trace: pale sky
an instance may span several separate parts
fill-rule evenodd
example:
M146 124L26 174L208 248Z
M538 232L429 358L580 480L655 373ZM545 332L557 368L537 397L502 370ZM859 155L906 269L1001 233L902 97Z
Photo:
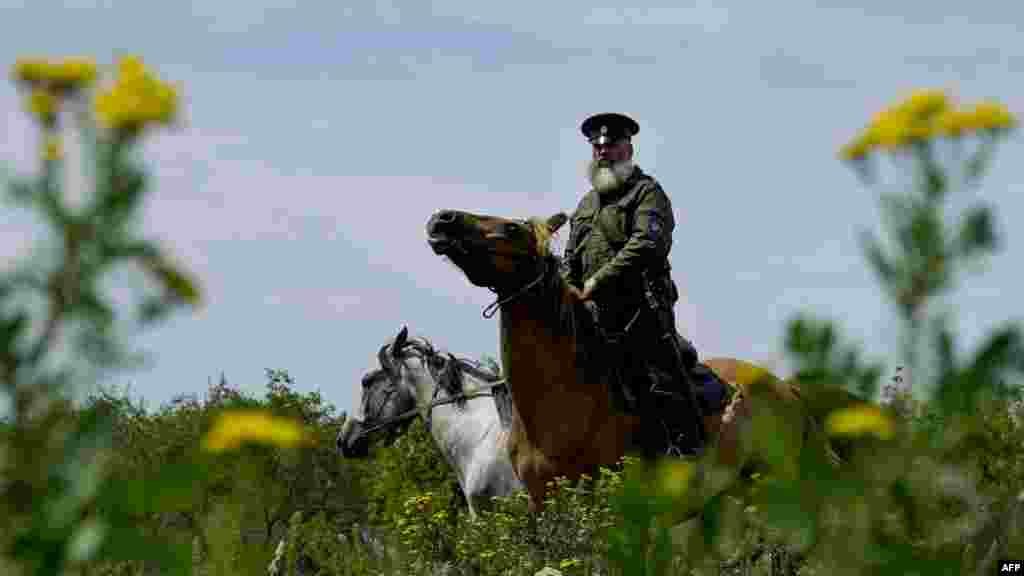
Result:
M0 51L8 67L18 55L91 55L108 64L120 53L138 53L161 77L184 86L184 126L158 135L145 148L157 185L145 209L145 227L201 278L207 304L195 314L182 313L134 343L153 353L153 367L116 378L154 407L179 394L200 393L223 371L233 385L262 394L266 368L287 369L301 392L320 390L328 401L352 413L358 379L374 365L373 353L403 325L461 356L497 355L497 320L480 317L493 296L430 251L423 228L431 213L443 207L520 217L571 211L587 187L580 168L590 152L577 127L587 115L608 110L631 114L642 127L634 141L639 165L659 180L673 201L677 221L671 261L682 298L677 308L679 327L705 357L726 355L762 362L785 373L781 338L785 321L800 309L837 319L847 337L864 344L872 356L896 362L892 315L862 255L857 232L878 226L877 189L866 189L836 157L836 150L879 109L913 88L944 87L966 102L995 97L1024 115L1020 78L1024 70L1024 7L1014 2L747 2L708 0L624 7L575 2L347 2L343 4L279 2L15 2L0 0ZM1021 139L1005 144L979 195L996 205L1005 247L983 274L973 276L956 295L958 321L968 347L998 322L1019 318L1024 276L1012 265L1024 257ZM33 166L35 139L12 82L0 91L1 159L23 173ZM0 236L0 266L26 255L39 233L30 220L4 206Z

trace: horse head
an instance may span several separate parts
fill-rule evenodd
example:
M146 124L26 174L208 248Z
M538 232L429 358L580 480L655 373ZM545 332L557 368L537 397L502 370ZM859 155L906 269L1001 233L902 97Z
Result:
M536 277L550 255L549 239L569 218L563 213L558 213L544 220L538 219L518 220L451 210L442 210L431 216L426 225L428 242L435 253L448 258L462 271L473 285L489 288L500 294L515 290Z
M445 355L437 352L430 343L422 339L411 340L404 325L392 342L381 347L377 355L379 366L365 373L361 380L359 407L363 419L348 419L337 439L337 447L345 457L364 457L368 454L370 436L377 432L387 432L386 436L391 439L401 432L405 424L419 414L429 419L434 409L430 404L452 404L463 407L466 401L463 395L463 370L474 370L450 354Z
M391 438L405 422L400 417L414 411L416 404L415 390L403 375L402 353L409 344L407 327L403 326L393 341L381 347L378 353L378 367L367 372L361 377L359 406L360 418L347 418L335 442L343 457L350 458L367 457L371 438L375 432L386 431Z

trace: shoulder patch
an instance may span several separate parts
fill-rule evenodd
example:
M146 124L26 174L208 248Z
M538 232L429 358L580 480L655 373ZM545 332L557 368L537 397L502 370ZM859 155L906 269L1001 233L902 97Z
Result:
M648 214L648 228L646 232L648 237L651 239L656 239L660 237L664 228L664 224L662 221L661 215L656 211L651 210Z

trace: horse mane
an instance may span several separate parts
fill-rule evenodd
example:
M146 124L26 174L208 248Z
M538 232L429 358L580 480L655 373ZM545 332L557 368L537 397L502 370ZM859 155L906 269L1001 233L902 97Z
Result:
M545 312L556 321L555 326L560 333L574 335L577 347L578 364L581 368L591 366L595 367L604 366L604 357L601 353L597 326L593 318L581 303L571 298L564 297L568 282L561 274L562 259L551 250L551 241L555 235L550 229L545 219L535 217L527 220L532 230L537 251L544 270L545 277L542 281L541 297L547 299L548 306Z
M500 379L499 375L495 372L487 369L481 364L465 358L457 357L449 353L442 353L426 337L410 337L400 349L396 351L396 360L403 361L409 352L420 357L429 367L434 366L443 367L438 377L438 385L450 396L458 396L466 392L463 374L467 373L487 382L494 382ZM389 370L394 366L388 354L390 344L385 344L378 353L378 358L384 370ZM455 406L464 407L468 399L462 397L455 400Z
M547 256L552 254L550 243L554 235L547 224L543 219L534 217L527 220L532 230L535 241L538 254L543 257Z

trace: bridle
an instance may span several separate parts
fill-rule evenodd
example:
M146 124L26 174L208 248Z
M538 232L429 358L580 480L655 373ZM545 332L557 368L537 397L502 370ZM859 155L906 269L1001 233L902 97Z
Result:
M426 423L429 428L433 408L443 405L480 397L493 396L492 389L506 384L505 379L499 379L477 388L470 392L459 392L438 400L438 395L442 387L441 371L451 369L461 361L450 354L445 366L435 369L430 359L425 357L428 353L420 351L425 364L435 382L431 401L425 405L420 405L392 417L385 419L369 418L377 421L374 425L361 429L351 441L356 441L373 433L390 427L401 422L411 419L420 414L421 410L426 410ZM380 370L387 376L390 385L385 396L376 406L375 415L380 414L387 405L393 395L399 390L400 384L396 371L387 366L382 366Z
M483 309L482 316L487 319L490 319L502 305L512 301L521 296L527 293L535 286L542 281L548 272L548 267L546 264L535 279L527 283L510 295L504 298L500 297ZM493 293L498 294L497 288L487 286Z
M499 296L496 300L484 308L482 316L487 319L492 318L502 305L512 301L528 293L545 278L550 271L550 264L543 258L527 250L519 250L511 253L507 252L498 252L489 244L473 239L469 240L462 239L453 241L453 246L464 255L469 255L463 244L475 244L477 248L483 251L508 257L517 257L523 260L529 259L535 261L539 258L544 262L537 277L514 290L512 294L503 298L499 294L500 287L495 286L486 286L489 291ZM529 221L520 219L511 220L528 228L532 225Z

